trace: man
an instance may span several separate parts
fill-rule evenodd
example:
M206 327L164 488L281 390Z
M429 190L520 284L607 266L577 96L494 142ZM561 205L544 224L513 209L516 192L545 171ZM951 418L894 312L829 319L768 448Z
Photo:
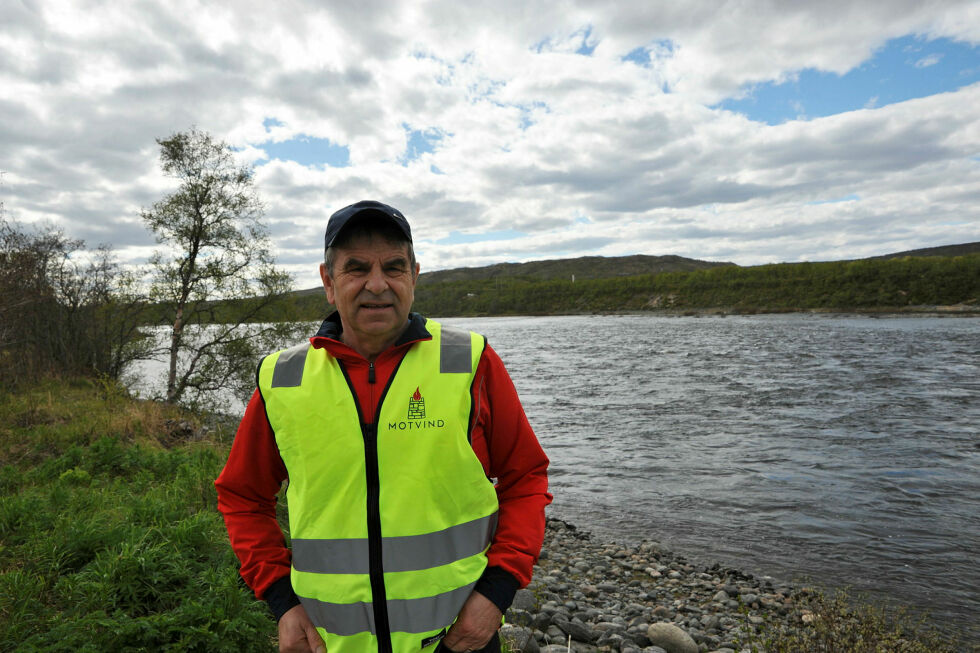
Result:
M410 312L419 271L408 222L398 210L379 202L362 201L335 212L328 221L320 273L327 298L336 308L309 342L268 356L259 365L257 386L237 432L227 464L216 482L218 500L244 580L278 617L280 651L380 652L500 650L497 631L518 587L527 586L543 540L548 461L530 427L502 361L480 335L446 327ZM287 547L276 518L276 494L287 479L291 549Z

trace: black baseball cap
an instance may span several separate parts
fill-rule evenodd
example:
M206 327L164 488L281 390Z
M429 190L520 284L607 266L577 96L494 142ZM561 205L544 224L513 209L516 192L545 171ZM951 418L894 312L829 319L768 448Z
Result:
M411 230L408 222L401 212L386 204L371 200L364 200L343 208L333 213L329 219L325 234L325 248L331 247L344 227L354 220L373 215L378 215L388 218L397 226L411 244L412 240Z

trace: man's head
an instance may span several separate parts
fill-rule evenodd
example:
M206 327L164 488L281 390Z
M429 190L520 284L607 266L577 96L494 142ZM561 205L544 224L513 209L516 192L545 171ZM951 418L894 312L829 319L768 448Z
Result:
M379 202L362 201L337 211L329 220L325 236L325 260L319 269L328 300L337 307L343 327L343 340L365 357L372 358L392 344L405 328L414 297L414 289L419 267L415 259L408 222L398 210Z

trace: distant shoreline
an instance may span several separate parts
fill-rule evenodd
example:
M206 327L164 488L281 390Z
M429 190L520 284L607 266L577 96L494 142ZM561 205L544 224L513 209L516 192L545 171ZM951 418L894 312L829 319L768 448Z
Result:
M807 315L880 317L950 317L957 318L980 317L980 306L966 305L955 305L951 306L897 307L866 309L770 309L748 310L720 307L708 308L629 310L562 312L479 313L469 314L455 314L425 313L425 317L442 318L495 318L518 317L561 317L617 315L653 316L670 317L724 317L802 314Z

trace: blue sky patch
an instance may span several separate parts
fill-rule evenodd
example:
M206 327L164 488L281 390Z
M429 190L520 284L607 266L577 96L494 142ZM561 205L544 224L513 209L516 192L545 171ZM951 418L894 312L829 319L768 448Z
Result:
M582 41L578 49L576 50L576 54L591 56L598 44L598 39L592 38L592 27L590 24L584 31L582 35Z
M510 240L525 237L529 234L515 230L509 229L507 230L495 231L480 233L462 233L458 231L451 231L449 236L434 242L438 244L460 244L480 242Z
M269 132L271 127L279 127L285 124L275 118L271 117L268 117L263 120L263 126L266 131Z
M675 47L673 42L669 39L662 39L645 46L641 46L634 49L621 58L624 61L630 61L644 67L650 67L653 59L670 57L673 53Z
M768 82L750 89L745 97L740 99L726 99L715 107L744 114L752 120L773 125L796 119L811 119L866 108L873 108L950 91L980 81L980 48L945 38L927 41L912 35L890 40L868 60L843 75L809 69L801 70L796 79L779 84Z
M808 205L815 205L828 204L849 202L854 201L860 201L860 196L856 194L851 194L839 198L826 200L820 200L816 201L808 202Z
M588 25L570 34L568 41L559 41L562 51L570 51L565 49L569 41L574 41L580 37L580 42L574 51L576 55L591 56L599 43L599 39L593 35L593 29L592 25ZM534 52L538 53L555 51L556 42L548 36L530 47Z
M641 66L648 67L650 66L651 58L649 50L645 47L638 47L625 55L622 60L627 61L631 61Z
M425 153L430 153L434 151L435 147L444 136L443 132L437 129L432 128L424 130L412 130L408 124L402 124L408 133L408 139L405 153L403 157L398 160L406 167L408 163L419 158Z
M336 144L328 139L300 135L289 140L278 142L269 141L255 146L265 151L270 160L277 159L284 161L293 161L307 167L327 166L332 167L346 167L350 165L350 152L348 147Z
M521 130L525 130L537 122L532 117L532 113L538 110L542 109L546 112L550 112L548 105L546 103L539 101L535 101L530 103L519 105L520 113L520 126Z

